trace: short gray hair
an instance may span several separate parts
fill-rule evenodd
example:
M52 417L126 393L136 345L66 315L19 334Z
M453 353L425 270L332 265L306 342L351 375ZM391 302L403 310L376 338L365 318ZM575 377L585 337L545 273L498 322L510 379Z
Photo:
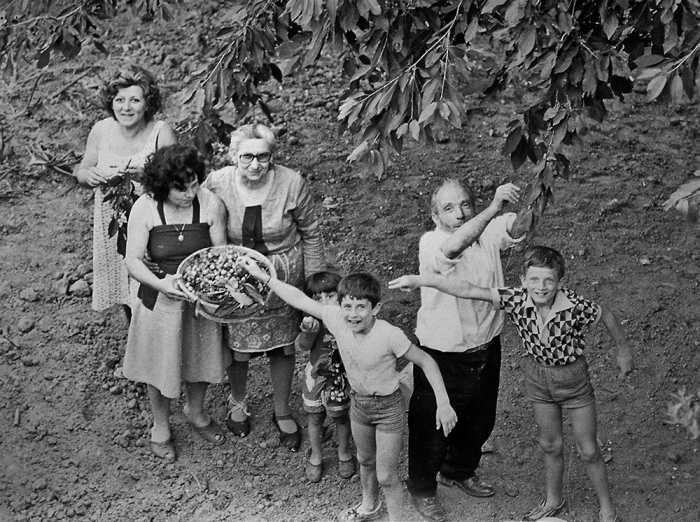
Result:
M438 213L437 202L437 195L443 188L452 185L458 187L464 190L469 199L469 203L473 210L475 209L476 203L475 195L469 186L454 178L448 178L441 183L433 192L431 196L431 211L434 215Z
M270 148L270 152L274 153L276 148L276 144L274 132L270 128L263 124L247 124L239 127L230 134L229 156L236 163L239 149L242 142L251 139L261 139L266 141Z

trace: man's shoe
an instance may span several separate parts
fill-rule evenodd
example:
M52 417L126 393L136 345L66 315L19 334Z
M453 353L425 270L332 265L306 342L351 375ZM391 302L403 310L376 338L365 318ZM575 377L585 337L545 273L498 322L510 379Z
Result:
M437 501L435 496L420 497L412 496L413 504L417 512L430 522L447 522L448 520L446 514L441 506Z
M437 473L437 483L449 487L457 487L469 495L475 497L492 497L495 493L494 487L484 482L476 475L470 478L460 481L444 477L441 473Z

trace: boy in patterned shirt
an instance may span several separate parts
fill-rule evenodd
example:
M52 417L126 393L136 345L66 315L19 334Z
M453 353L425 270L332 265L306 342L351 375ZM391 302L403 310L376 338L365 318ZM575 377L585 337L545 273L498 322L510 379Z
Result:
M562 409L567 409L571 418L578 451L585 463L600 504L599 521L604 522L619 522L612 500L604 461L597 440L597 418L594 393L588 373L588 367L584 354L583 327L602 320L618 349L617 361L622 377L630 373L634 366L631 351L619 322L611 312L563 287L562 282L565 269L563 256L555 249L534 245L525 254L521 278L522 286L517 288L482 288L465 281L457 281L438 275L403 276L390 282L388 288L409 291L422 286L427 286L457 297L492 302L501 307L514 322L527 354L524 365L525 377L525 394L532 402L534 416L539 430L539 443L544 455L547 496L539 505L523 517L526 522L561 514L568 509L563 494L563 479L564 469Z
M305 316L300 327L301 331L296 340L295 345L297 349L309 351L309 361L306 365L304 387L302 392L304 409L309 415L309 436L311 451L305 472L306 478L314 484L322 479L323 463L323 450L322 443L326 413L334 419L338 446L339 473L342 478L349 479L355 474L354 459L350 449L351 430L349 417L350 405L350 390L335 339L322 322L311 316ZM308 296L324 305L338 305L338 286L342 278L338 273L320 271L311 275L306 279L304 291Z

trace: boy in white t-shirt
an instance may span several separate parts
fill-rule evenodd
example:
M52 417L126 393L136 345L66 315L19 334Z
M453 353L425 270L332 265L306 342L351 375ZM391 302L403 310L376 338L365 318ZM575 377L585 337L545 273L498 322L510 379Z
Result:
M379 496L379 485L383 489L390 521L402 520L403 490L398 471L398 463L405 424L405 415L396 364L397 358L404 356L422 368L434 390L437 404L436 429L442 428L447 436L456 423L456 415L450 404L439 369L433 359L413 344L400 329L376 318L381 306L381 286L377 279L367 274L352 274L343 278L338 287L339 306L322 304L310 298L298 289L271 277L250 258L240 258L239 263L255 278L267 284L269 288L290 305L322 321L330 333L335 336L351 387L351 427L357 449L363 498L360 504L341 513L337 519L342 522L375 520L383 514L383 504Z

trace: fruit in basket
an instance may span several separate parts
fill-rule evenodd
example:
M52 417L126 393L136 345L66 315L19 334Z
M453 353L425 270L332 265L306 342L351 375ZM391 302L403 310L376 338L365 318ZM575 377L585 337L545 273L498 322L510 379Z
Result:
M233 249L215 249L205 250L196 254L182 272L182 282L187 290L198 297L203 303L215 306L214 314L220 317L225 317L237 311L257 304L263 306L270 290L262 283L254 278L245 270L236 264L237 260L242 254ZM265 272L269 273L268 267L258 262L261 267Z

